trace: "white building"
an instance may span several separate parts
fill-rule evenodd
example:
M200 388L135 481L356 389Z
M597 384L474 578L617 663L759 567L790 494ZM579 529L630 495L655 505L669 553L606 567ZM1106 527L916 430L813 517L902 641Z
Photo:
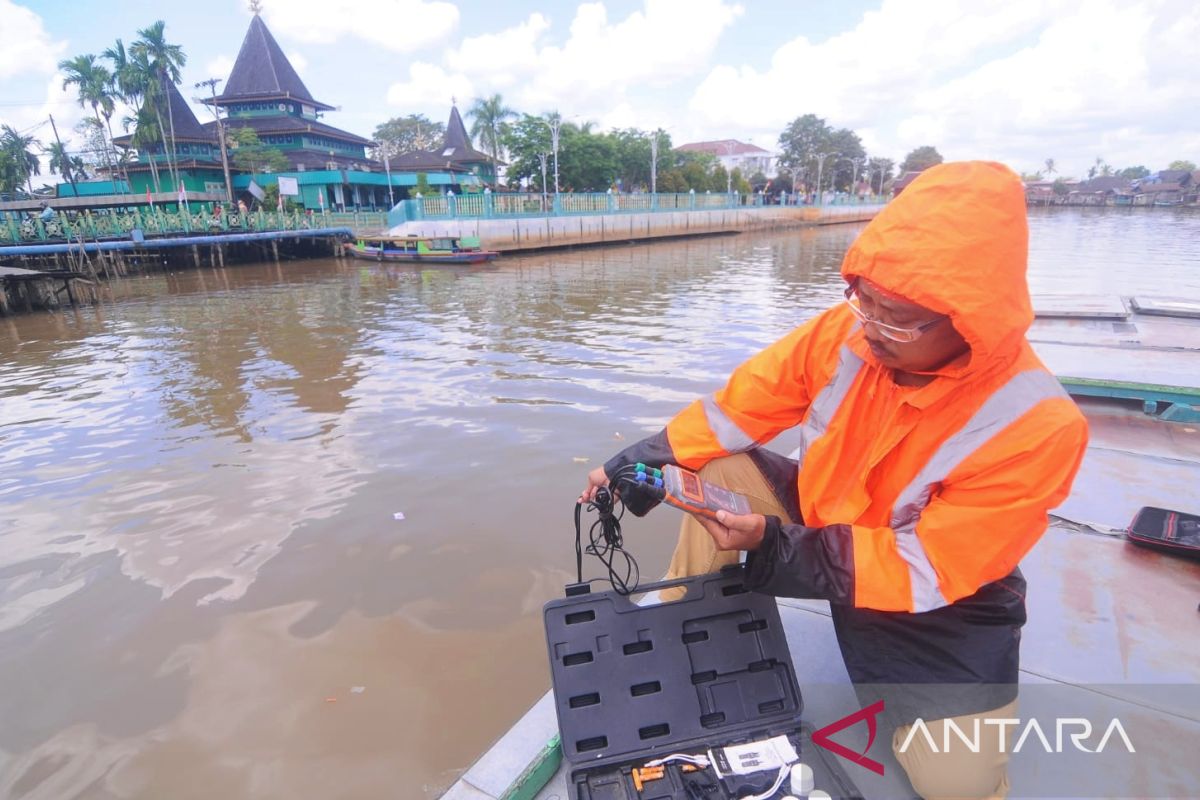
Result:
M714 155L728 172L737 167L747 180L759 171L769 178L776 176L776 155L756 145L732 139L725 140L705 141L680 145L674 149L683 152L702 152Z

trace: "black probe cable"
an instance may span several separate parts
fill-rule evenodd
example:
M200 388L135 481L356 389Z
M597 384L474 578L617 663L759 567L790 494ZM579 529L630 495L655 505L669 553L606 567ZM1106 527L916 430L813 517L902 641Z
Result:
M632 594L636 589L640 579L640 572L636 560L623 547L620 521L624 514L625 508L618 493L609 487L618 484L628 484L634 487L638 485L633 478L635 471L633 467L624 467L616 473L610 481L610 486L599 487L586 509L598 512L598 518L589 528L589 543L585 549L582 544L582 530L581 513L584 505L577 502L575 506L575 546L578 583L584 583L582 575L582 560L585 553L597 557L605 567L608 573L607 579L617 593L624 595ZM617 565L618 557L624 558L624 571L619 573Z

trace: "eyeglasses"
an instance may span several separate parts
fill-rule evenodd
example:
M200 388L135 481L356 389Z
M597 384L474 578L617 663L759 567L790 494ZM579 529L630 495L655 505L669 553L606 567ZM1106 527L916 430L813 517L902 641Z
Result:
M845 302L852 312L862 323L873 325L878 332L887 339L901 343L910 343L915 341L927 330L946 320L947 316L941 316L917 326L909 328L894 326L883 323L869 315L860 308L860 302L857 292L857 283L853 283L845 291Z

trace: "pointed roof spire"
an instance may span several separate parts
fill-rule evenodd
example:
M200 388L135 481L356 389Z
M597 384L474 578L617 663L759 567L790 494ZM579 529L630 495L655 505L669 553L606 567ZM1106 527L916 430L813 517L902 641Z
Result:
M461 116L456 106L452 107L443 142L443 149L450 148L462 148L466 150L473 150L471 140L467 132Z
M251 10L255 12L223 92L217 99L218 104L259 99L291 98L299 100L321 109L332 110L333 106L315 100L253 6Z
M191 107L181 94L175 84L167 80L167 85L170 114L173 119L175 139L193 139L205 141L213 140L213 136L201 125Z

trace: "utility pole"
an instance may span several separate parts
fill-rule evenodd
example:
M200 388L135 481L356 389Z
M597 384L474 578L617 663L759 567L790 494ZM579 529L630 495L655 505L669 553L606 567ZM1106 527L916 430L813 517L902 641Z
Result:
M542 200L543 212L545 211L546 197L546 161L547 157L545 153L539 153L538 156L541 164L542 178L541 186L542 192Z
M729 162L726 169L727 171L727 194L732 194L732 180L733 162L732 157L735 144L736 144L734 140L726 140L726 152Z
M195 84L194 88L199 88L207 85L210 89L212 101L212 109L215 117L220 148L223 169L227 192L227 201L231 206L234 201L234 197L226 147L226 141L224 129L219 111L219 107L215 102L215 86L221 79L211 78Z
M659 143L658 138L658 132L656 131L651 134L651 140L650 144L651 148L652 163L651 176L651 194L656 194L656 183L657 163L658 147Z
M827 157L839 155L838 153L832 152L826 153L819 153L815 155L818 161L818 178L816 190L816 200L818 205L822 205L820 191L824 161Z
M59 150L62 157L67 163L60 166L66 171L66 175L71 185L75 196L78 197L78 192L76 182L69 161L69 157L64 148L60 138L52 115L48 115L54 136L59 146Z
M561 119L556 115L549 120L541 120L551 130L554 167L554 184L556 199L559 194L559 171L558 162L559 132L561 124Z

